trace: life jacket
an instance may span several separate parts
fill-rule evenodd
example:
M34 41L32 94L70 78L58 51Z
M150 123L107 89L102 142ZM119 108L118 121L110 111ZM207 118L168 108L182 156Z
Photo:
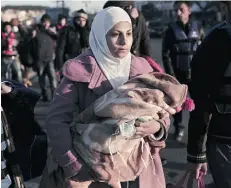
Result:
M176 54L176 68L182 71L189 71L191 68L190 64L193 56L198 46L200 41L200 37L198 25L196 21L192 21L194 22L190 22L189 27L189 31L187 36L186 34L183 30L177 23L177 22L172 23L171 26L173 30L176 39L176 43L174 46L174 50Z
M219 74L221 76L218 81L214 87L213 91L210 96L210 97L212 104L214 104L216 112L224 114L231 113L231 45L228 45L230 49L226 50L229 54L226 56L222 58L222 62L219 63L222 65ZM210 34L214 32L214 31L221 30L225 31L228 35L228 39L227 44L231 44L231 25L226 23L227 22L222 22L222 23L215 26L209 33Z

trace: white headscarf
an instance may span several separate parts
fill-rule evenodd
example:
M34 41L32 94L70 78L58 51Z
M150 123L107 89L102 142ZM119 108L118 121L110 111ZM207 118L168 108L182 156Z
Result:
M127 56L121 59L113 56L110 51L108 47L106 39L106 35L111 28L118 23L124 21L131 23L131 20L128 14L122 9L118 7L110 7L100 11L95 17L92 24L90 35L89 39L90 47L94 55L99 66L111 84L113 88L117 88L127 82L129 78L130 67L131 63L131 53L129 52Z

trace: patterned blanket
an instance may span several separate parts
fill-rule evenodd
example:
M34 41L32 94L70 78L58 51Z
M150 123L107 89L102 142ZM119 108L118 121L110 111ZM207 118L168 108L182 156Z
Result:
M78 154L86 163L90 167L97 172L104 168L110 174L114 176L114 172L117 171L117 174L119 181L128 181L133 179L139 175L139 174L146 165L141 162L149 163L151 159L146 155L142 156L143 149L139 144L144 141L144 139L135 137L135 121L149 121L154 119L160 121L179 110L186 100L187 92L187 86L179 83L176 79L169 75L157 72L138 76L130 80L124 85L107 93L95 101L91 106L81 113L76 116L72 125L73 135L73 141L74 149ZM131 170L128 172L123 173L132 175L121 178L121 171L125 172L130 160L133 160L134 165L130 165ZM118 165L116 170L111 164L115 164L115 160Z

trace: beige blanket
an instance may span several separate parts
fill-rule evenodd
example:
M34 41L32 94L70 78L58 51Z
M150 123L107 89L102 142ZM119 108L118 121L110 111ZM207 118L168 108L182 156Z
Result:
M119 181L127 181L135 179L146 165L141 165L141 160L149 163L150 159L147 155L143 156L138 153L142 153L143 148L140 148L140 143L143 142L143 138L134 138L135 130L135 122L137 119L147 121L155 119L156 120L160 120L171 115L175 112L174 108L179 107L184 103L187 93L187 85L182 85L174 78L166 74L160 73L151 73L149 74L141 75L134 78L129 81L124 85L107 93L94 102L91 106L77 116L72 126L75 133L74 140L74 147L76 151L88 165L97 171L98 167L107 169L111 172L114 168L110 164L116 162L113 160L117 158L117 164L120 163L120 165L118 172L127 168L126 166L129 162L129 160L138 160L137 164L134 164L132 172L128 171L131 175L123 178L119 177ZM135 159L139 156L139 160Z

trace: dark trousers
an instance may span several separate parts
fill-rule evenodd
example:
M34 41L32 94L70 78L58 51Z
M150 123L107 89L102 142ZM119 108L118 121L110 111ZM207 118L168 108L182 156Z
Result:
M185 125L183 121L183 111L178 112L177 114L173 115L174 122L173 123L173 124L175 128L176 133L177 132L183 129L184 129Z
M36 66L37 72L39 79L40 89L41 87L42 92L45 92L46 90L46 76L48 76L49 81L52 92L56 89L57 85L57 80L54 65L53 61L39 61Z
M20 64L17 60L15 56L10 57L10 56L8 57L4 57L2 58L1 67L1 77L2 79L6 79L18 81L18 82L23 83L22 73L21 69Z
M227 144L219 143L215 140L213 139L208 139L207 144L207 154L208 164L215 182L217 188L231 188L231 144Z
M47 155L47 141L46 136L45 134L41 134L39 135L31 136L29 139L29 137L25 140L24 138L23 142L21 138L18 142L18 140L14 140L15 148L15 157L12 162L18 164L20 167L24 181L27 181L33 178L37 177L41 175L45 166ZM12 180L13 174L11 168L11 167L10 163L8 167L9 175L10 173Z
M190 71L185 71L175 70L177 80L182 84L185 84L189 86L190 84L191 75ZM180 111L180 112L176 114L173 116L174 120L173 126L174 124L176 131L180 131L179 130L184 128L185 127L185 123L183 121L183 111Z

